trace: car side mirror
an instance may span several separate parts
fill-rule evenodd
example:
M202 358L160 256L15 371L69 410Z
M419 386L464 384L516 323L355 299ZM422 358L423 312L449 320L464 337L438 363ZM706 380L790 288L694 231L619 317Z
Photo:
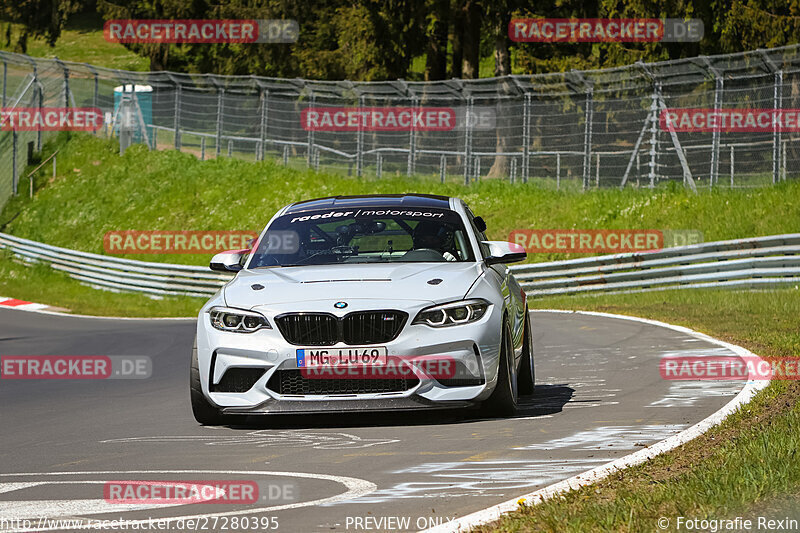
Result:
M211 270L227 272L237 272L243 269L243 260L251 250L244 249L246 250L237 250L227 251L214 255L211 260L210 265Z
M501 241L481 241L489 247L489 254L484 260L487 265L512 263L525 260L527 256L525 250L521 245L509 242Z
M485 232L487 228L487 226L483 218L479 216L475 216L473 220L474 224L476 228L479 232Z

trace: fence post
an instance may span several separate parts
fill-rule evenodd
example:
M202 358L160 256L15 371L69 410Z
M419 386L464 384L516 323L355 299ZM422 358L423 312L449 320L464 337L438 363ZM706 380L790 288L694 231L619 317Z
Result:
M650 131L651 135L650 144L650 159L648 164L649 168L648 176L651 188L655 187L657 161L658 151L657 147L658 139L657 115L658 111L659 87L658 83L655 83L652 98L651 106Z
M219 86L218 91L217 122L216 123L216 148L215 152L217 157L219 157L221 153L221 146L223 123L223 115L224 97L225 89Z
M591 155L592 133L593 111L593 85L587 84L585 100L585 121L584 144L583 175L583 190L587 189L589 185L590 174L591 170Z
M445 154L441 154L440 161L440 181L441 183L445 183L446 177L446 156Z
M782 155L781 159L782 169L782 179L784 182L787 178L786 169L786 148L788 141L784 141L782 145Z
M182 89L182 85L177 81L175 81L175 97L174 120L174 145L176 150L180 151L181 149L180 117L181 113Z
M264 159L266 148L266 143L268 123L268 114L269 92L267 89L261 88L261 100L262 104L261 108L260 127L261 148L257 158L258 160L263 161Z
M7 97L7 65L4 55L3 57L3 82L2 103L2 107L6 107Z
M15 197L17 194L17 182L18 178L17 159L18 134L15 129L12 132L12 193Z
M600 153L596 153L596 177L595 182L596 188L600 189L599 188L600 174Z
M94 75L93 94L93 107L98 107L99 101L99 75L93 68L92 71Z
M522 177L523 183L527 183L529 175L529 171L530 153L529 155L531 110L531 95L527 91L524 95L523 114L523 145L522 168Z
M781 131L778 125L780 119L780 115L773 112L773 184L777 183L780 179L779 170L780 172L781 146ZM779 110L782 109L783 70L779 70L775 72L773 103L773 109Z
M284 145L283 147L282 162L284 167L288 166L289 145Z
M415 170L416 152L416 142L417 140L416 129L413 125L413 120L409 133L409 150L407 164L407 176L412 176ZM419 98L416 96L412 96L412 108L417 112L419 105Z
M734 165L734 149L735 149L734 145L730 145L730 187L733 188L734 186L734 172L735 174Z
M227 151L227 155L228 157L232 157L233 149L233 140L231 139L228 140Z
M364 140L364 135L363 120L359 119L358 124L356 144L356 175L361 178L363 171L363 162ZM360 94L358 101L359 109L363 111L364 105L364 96Z
M510 183L513 184L515 183L516 174L517 170L517 161L516 157L512 157L510 167Z
M70 74L69 70L64 63L57 59L56 61L63 71L64 95L64 107L67 108L71 107L70 105L70 101L69 74Z
M314 133L313 128L309 128L307 136L307 167L311 167L313 163L314 139ZM312 91L310 100L311 102L311 107L315 107L315 95Z
M201 140L201 158L200 156L201 161L204 161L205 159L206 141L206 137L202 135Z
M36 101L39 109L43 108L43 94L42 87L39 82L38 77L38 66L34 60L33 65L34 87ZM42 147L42 133L41 129L37 129L37 151L41 151Z
M560 152L556 152L556 172L557 186L557 190L560 190L560 183L561 161L561 156Z
M379 151L376 155L376 177L381 179L382 175L382 162L383 160L382 155Z
M465 134L464 162L463 166L464 170L464 182L467 186L470 181L470 167L472 155L472 121L470 120L467 124ZM473 100L471 94L467 99L467 109L465 115L471 117L472 115L472 106Z

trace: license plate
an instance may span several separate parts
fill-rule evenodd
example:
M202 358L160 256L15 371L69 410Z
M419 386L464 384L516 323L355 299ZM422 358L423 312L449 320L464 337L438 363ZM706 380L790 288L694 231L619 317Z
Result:
M297 366L301 368L352 366L387 366L388 354L387 347L377 347L324 348L324 349L315 348L297 349L296 354Z

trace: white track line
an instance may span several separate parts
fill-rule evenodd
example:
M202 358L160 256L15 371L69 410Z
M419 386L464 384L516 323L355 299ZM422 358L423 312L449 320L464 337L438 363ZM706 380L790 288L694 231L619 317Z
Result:
M580 474L538 490L437 526L427 529L422 533L454 533L467 531L476 526L496 521L503 515L517 510L521 499L525 505L535 505L558 494L564 493L597 482L622 469L637 465L675 448L701 435L711 428L721 423L726 417L751 400L756 393L768 385L770 381L748 381L738 395L719 410L700 422L673 436L641 450ZM629 320L671 329L726 348L740 356L757 357L756 355L742 347L719 340L702 333L687 328L649 319L606 313L582 311L548 310L538 309L530 312L538 312L580 314Z

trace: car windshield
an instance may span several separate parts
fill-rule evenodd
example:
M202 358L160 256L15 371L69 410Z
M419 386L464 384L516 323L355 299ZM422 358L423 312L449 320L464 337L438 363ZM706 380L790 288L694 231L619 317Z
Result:
M261 238L251 258L248 268L365 263L474 261L474 255L460 216L452 210L423 208L381 208L368 208L326 209L288 214L275 219Z

